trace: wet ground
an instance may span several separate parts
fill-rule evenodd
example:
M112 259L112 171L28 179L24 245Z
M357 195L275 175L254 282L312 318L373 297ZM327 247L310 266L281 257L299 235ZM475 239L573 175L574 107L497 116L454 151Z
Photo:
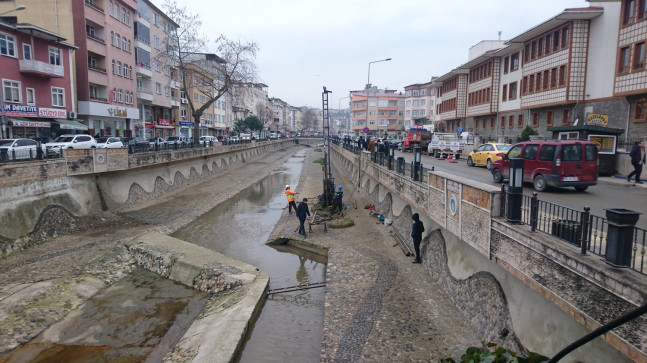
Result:
M275 172L216 207L185 227L174 233L173 237L193 243L255 266L270 276L270 289L325 281L326 258L300 249L280 246L272 248L264 244L287 206L287 200L284 194L285 185L290 183L292 190L296 189L306 150L302 150L294 155ZM319 360L323 320L324 288L273 295L267 300L242 353L241 362L276 361L310 362Z

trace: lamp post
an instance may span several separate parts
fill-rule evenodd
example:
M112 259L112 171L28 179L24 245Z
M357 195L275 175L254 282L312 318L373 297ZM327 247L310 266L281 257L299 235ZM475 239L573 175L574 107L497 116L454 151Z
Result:
M521 215L523 192L523 174L524 160L521 158L511 158L509 161L510 174L509 179L509 184L507 200L507 220L509 223L520 224L522 223L521 219Z
M421 148L419 147L415 147L414 150L414 155L413 176L413 180L416 181L420 181L421 179L421 172L420 168L421 162Z
M391 147L389 147L388 167L389 170L393 170L394 153L394 149L392 145Z
M4 89L4 83L0 87L0 120L2 124L2 132L0 136L2 139L8 138L7 131L7 121L5 113L4 94L3 95ZM27 9L24 5L20 5L15 8L11 10L0 13L0 16L16 11Z
M368 73L366 89L367 102L366 107L366 125L364 126L368 127L368 120L369 112L368 108L369 104L369 97L370 77L370 67L372 63L375 63L389 61L392 59L390 58L386 58L381 60L372 61L368 63ZM378 134L379 132L379 126L378 128Z

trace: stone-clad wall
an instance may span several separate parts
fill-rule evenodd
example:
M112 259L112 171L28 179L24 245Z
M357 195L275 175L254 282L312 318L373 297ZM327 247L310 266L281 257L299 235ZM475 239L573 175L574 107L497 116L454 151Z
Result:
M438 278L454 301L484 340L492 340L513 348L517 342L530 349L550 355L610 320L647 302L647 284L644 277L634 271L613 269L600 260L599 256L581 255L579 250L543 233L531 232L529 226L508 224L500 216L500 189L440 172L430 172L428 186L373 164L366 153L360 157L335 146L332 157L336 165L355 178L363 195L369 198L382 214L393 216L393 225L404 237L409 235L412 212L420 213L428 233L422 244L423 261L432 275ZM569 355L570 359L585 361L647 361L647 321L641 319L604 336L605 343L599 339ZM403 202L407 205L396 212L390 208Z

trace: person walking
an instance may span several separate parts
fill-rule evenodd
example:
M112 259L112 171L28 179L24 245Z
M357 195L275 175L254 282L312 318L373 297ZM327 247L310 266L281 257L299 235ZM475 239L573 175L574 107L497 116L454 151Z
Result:
M295 211L297 210L297 206L295 202L294 197L294 196L299 193L295 192L291 192L290 185L286 185L284 194L286 195L288 203L289 213L290 215L293 207Z
M420 246L422 238L422 234L424 231L424 225L422 221L420 221L418 212L412 215L413 223L411 235L413 240L415 252L416 256L414 261L411 263L421 263Z
M299 229L299 234L305 236L303 237L307 237L307 235L305 231L304 223L306 219L306 218L310 216L309 209L307 203L307 198L303 198L302 202L300 203L296 209L296 215L299 220L300 224Z
M646 156L644 144L644 141L641 141L632 148L630 152L631 162L634 168L634 171L630 173L627 177L627 181L630 182L632 176L635 175L635 179L637 184L644 184L640 179L643 168L646 162Z
M344 208L343 207L343 203L342 198L343 200L343 194L342 187L340 184L336 193L333 199L331 214L335 214L338 206L339 208L339 213L342 213Z

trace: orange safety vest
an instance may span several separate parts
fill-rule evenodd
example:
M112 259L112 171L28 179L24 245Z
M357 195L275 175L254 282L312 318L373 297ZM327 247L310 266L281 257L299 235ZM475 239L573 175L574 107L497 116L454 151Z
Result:
M290 202L294 201L294 195L297 193L290 191L292 190L288 189L283 193L285 193L287 198L288 202Z

